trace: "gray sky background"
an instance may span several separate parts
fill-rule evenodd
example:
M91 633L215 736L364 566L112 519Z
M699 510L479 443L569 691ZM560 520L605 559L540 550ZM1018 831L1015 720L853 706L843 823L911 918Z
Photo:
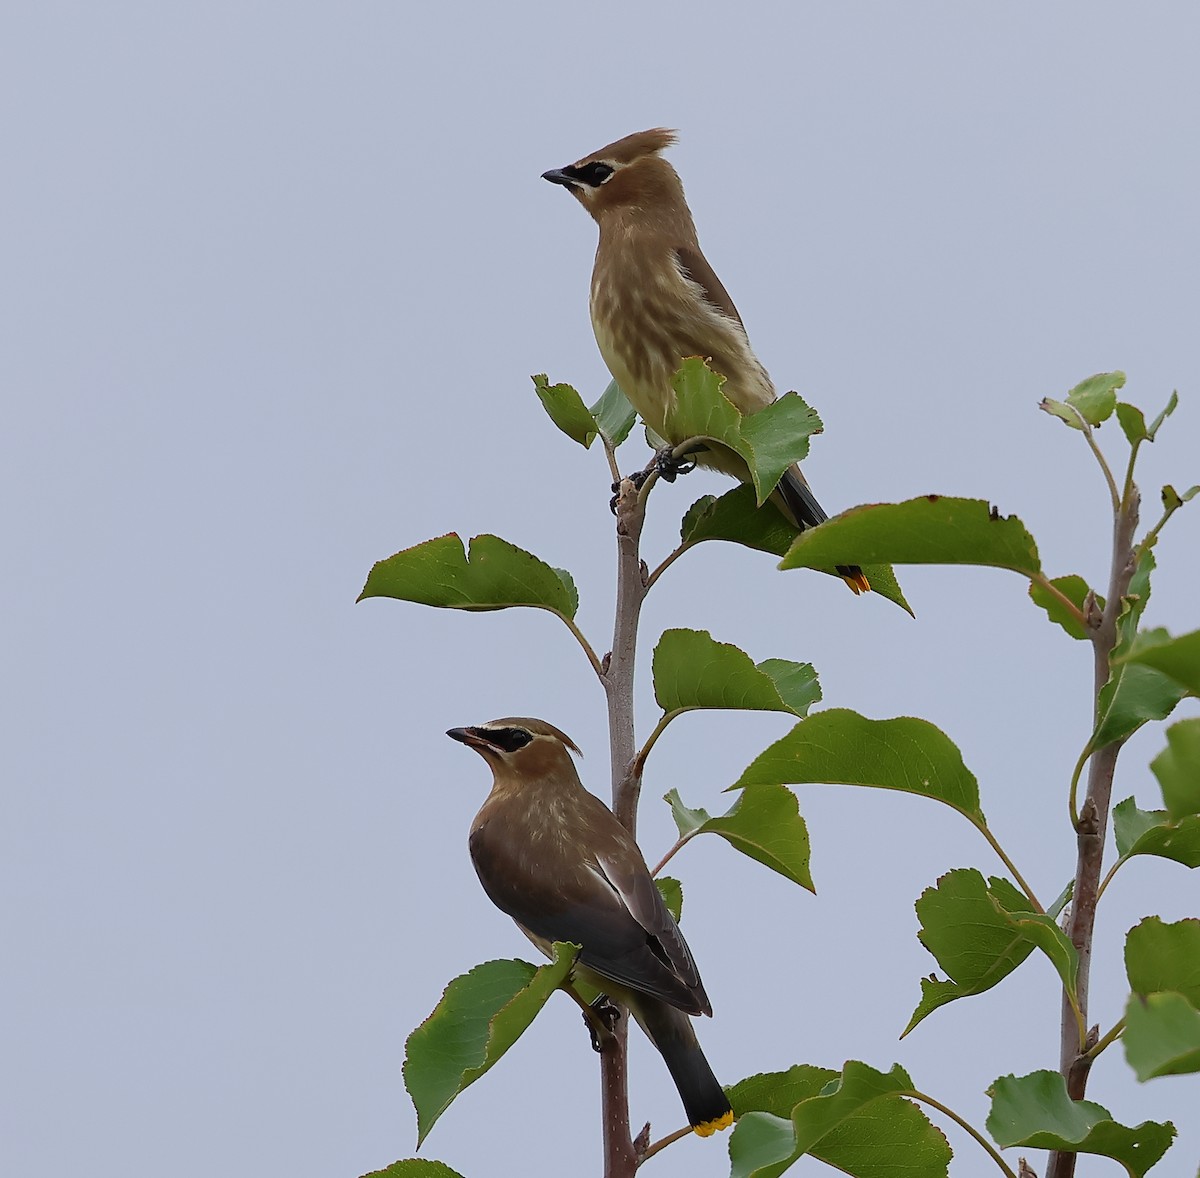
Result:
M1151 519L1161 482L1200 482L1199 11L1191 4L610 4L10 3L0 19L2 492L6 539L2 1026L0 1169L7 1174L355 1176L412 1153L416 1123L400 1079L404 1040L453 977L480 961L532 951L477 887L465 841L489 775L444 729L512 713L545 716L582 744L584 780L606 793L604 698L566 631L545 613L459 614L355 597L373 560L446 531L498 533L577 575L583 628L607 649L614 545L603 456L580 452L545 421L528 376L544 370L594 396L607 382L585 311L595 227L542 173L629 131L668 124L707 255L731 292L777 385L802 391L827 423L806 471L829 510L932 491L988 497L1032 528L1049 571L1105 580L1108 521L1103 484L1081 440L1035 407L1095 371L1125 368L1130 398L1153 414L1178 387L1182 405L1141 467ZM897 1043L934 961L916 941L915 898L951 867L1001 868L979 836L948 810L899 795L804 787L818 896L808 895L715 841L698 840L674 864L686 890L684 924L717 1012L698 1031L723 1081L798 1062L904 1064L927 1091L981 1123L994 1077L1056 1064L1058 995L1050 966L1034 958L995 992L945 1008ZM674 568L647 604L638 712L644 736L655 720L648 656L665 626L701 627L761 658L812 660L830 706L930 719L960 744L995 830L1043 896L1054 896L1074 868L1065 787L1089 727L1090 652L1047 624L1014 575L982 570L902 570L918 618L730 545L707 545ZM574 1006L557 999L502 1064L449 1109L424 1149L467 1175L598 1173L598 1071ZM717 714L681 718L651 758L641 831L652 862L674 837L663 792L711 808L754 755L788 729L784 717ZM1173 920L1200 910L1195 875L1148 860L1118 875L1101 910L1092 1014L1105 1028L1121 1013L1123 932L1149 911ZM1089 1094L1126 1123L1173 1116L1181 1141L1155 1173L1193 1176L1200 1151L1197 1077L1136 1084L1116 1049L1095 1068ZM1182 633L1199 625L1200 507L1191 505L1165 532L1148 620ZM662 1135L683 1119L659 1060L637 1044L633 1109ZM667 552L684 509L721 480L699 473L655 494L647 555ZM725 1138L682 1142L648 1164L647 1176L726 1174ZM1163 743L1159 728L1130 742L1115 795L1159 804L1147 763ZM963 1134L951 1131L958 1176L995 1172Z

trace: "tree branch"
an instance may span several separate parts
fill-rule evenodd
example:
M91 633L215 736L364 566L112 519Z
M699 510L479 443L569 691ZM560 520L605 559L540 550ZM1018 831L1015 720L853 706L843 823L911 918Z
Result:
M619 481L616 500L617 576L613 642L609 655L601 663L608 706L613 814L634 835L642 776L636 758L634 718L634 677L638 622L646 591L645 572L638 548L644 519L645 498L635 481L627 478ZM630 1131L627 1063L628 1013L619 1007L620 1014L610 1039L604 1042L601 1053L604 1178L632 1178L640 1161Z
M1060 1068L1071 1100L1083 1099L1094 1054L1090 1054L1093 1042L1080 1043L1080 1025L1088 1026L1088 1002L1093 933L1103 860L1103 853L1116 764L1123 742L1115 741L1093 752L1088 762L1087 790L1076 827L1078 848L1077 865L1070 920L1066 931L1078 954L1077 1003L1073 1005L1064 992L1061 1021ZM1092 632L1094 663L1094 696L1098 713L1099 694L1110 676L1110 657L1117 641L1117 620L1135 568L1134 537L1138 521L1140 496L1135 485L1128 480L1126 494L1119 499L1115 496L1112 556L1108 593L1099 626ZM1077 1154L1065 1151L1052 1153L1046 1178L1073 1178ZM1114 486L1106 463L1102 463L1109 481Z

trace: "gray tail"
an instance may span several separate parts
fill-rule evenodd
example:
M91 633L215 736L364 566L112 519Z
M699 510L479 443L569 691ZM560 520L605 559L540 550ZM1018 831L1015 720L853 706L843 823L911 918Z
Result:
M715 1076L698 1042L689 1015L659 1000L640 995L637 1012L641 1025L662 1056L680 1095L689 1123L700 1136L707 1136L730 1125L733 1119L732 1108L728 1098Z

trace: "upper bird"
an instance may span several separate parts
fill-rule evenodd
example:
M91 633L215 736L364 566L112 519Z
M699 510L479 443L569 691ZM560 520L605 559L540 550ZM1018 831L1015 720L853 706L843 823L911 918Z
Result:
M725 378L723 393L743 415L754 414L777 399L773 382L752 349L739 312L701 250L679 176L661 152L676 141L675 131L657 128L628 135L564 167L544 172L543 179L567 187L599 225L599 241L591 280L590 315L598 346L611 375L652 431L676 446L687 439L672 436L666 417L674 394L670 382L686 356L705 356L713 370ZM799 530L817 525L827 518L796 464L785 472L772 499ZM696 460L747 482L751 475L742 459L730 451L709 449ZM840 566L837 571L856 594L871 589L868 580L858 566Z
M487 894L548 957L555 940L581 945L575 975L628 1007L662 1056L678 1090L692 1128L703 1137L728 1126L733 1118L730 1104L700 1048L689 1015L711 1014L711 1006L688 946L659 892L634 839L603 803L582 786L569 750L579 751L569 737L545 721L507 717L480 726L450 729L446 734L476 750L493 770L493 788L472 824L469 845L473 864Z

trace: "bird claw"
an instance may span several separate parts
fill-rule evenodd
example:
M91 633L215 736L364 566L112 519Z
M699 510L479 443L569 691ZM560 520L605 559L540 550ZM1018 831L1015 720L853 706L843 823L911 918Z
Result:
M609 1036L614 1033L620 1018L621 1011L607 996L602 994L591 1003L589 1011L584 1016L591 1040L592 1049L599 1054L604 1050L600 1034L597 1029L597 1022Z
M679 475L690 473L696 466L695 459L679 458L674 457L674 447L666 446L655 455L654 466L660 477L669 483L673 483Z

